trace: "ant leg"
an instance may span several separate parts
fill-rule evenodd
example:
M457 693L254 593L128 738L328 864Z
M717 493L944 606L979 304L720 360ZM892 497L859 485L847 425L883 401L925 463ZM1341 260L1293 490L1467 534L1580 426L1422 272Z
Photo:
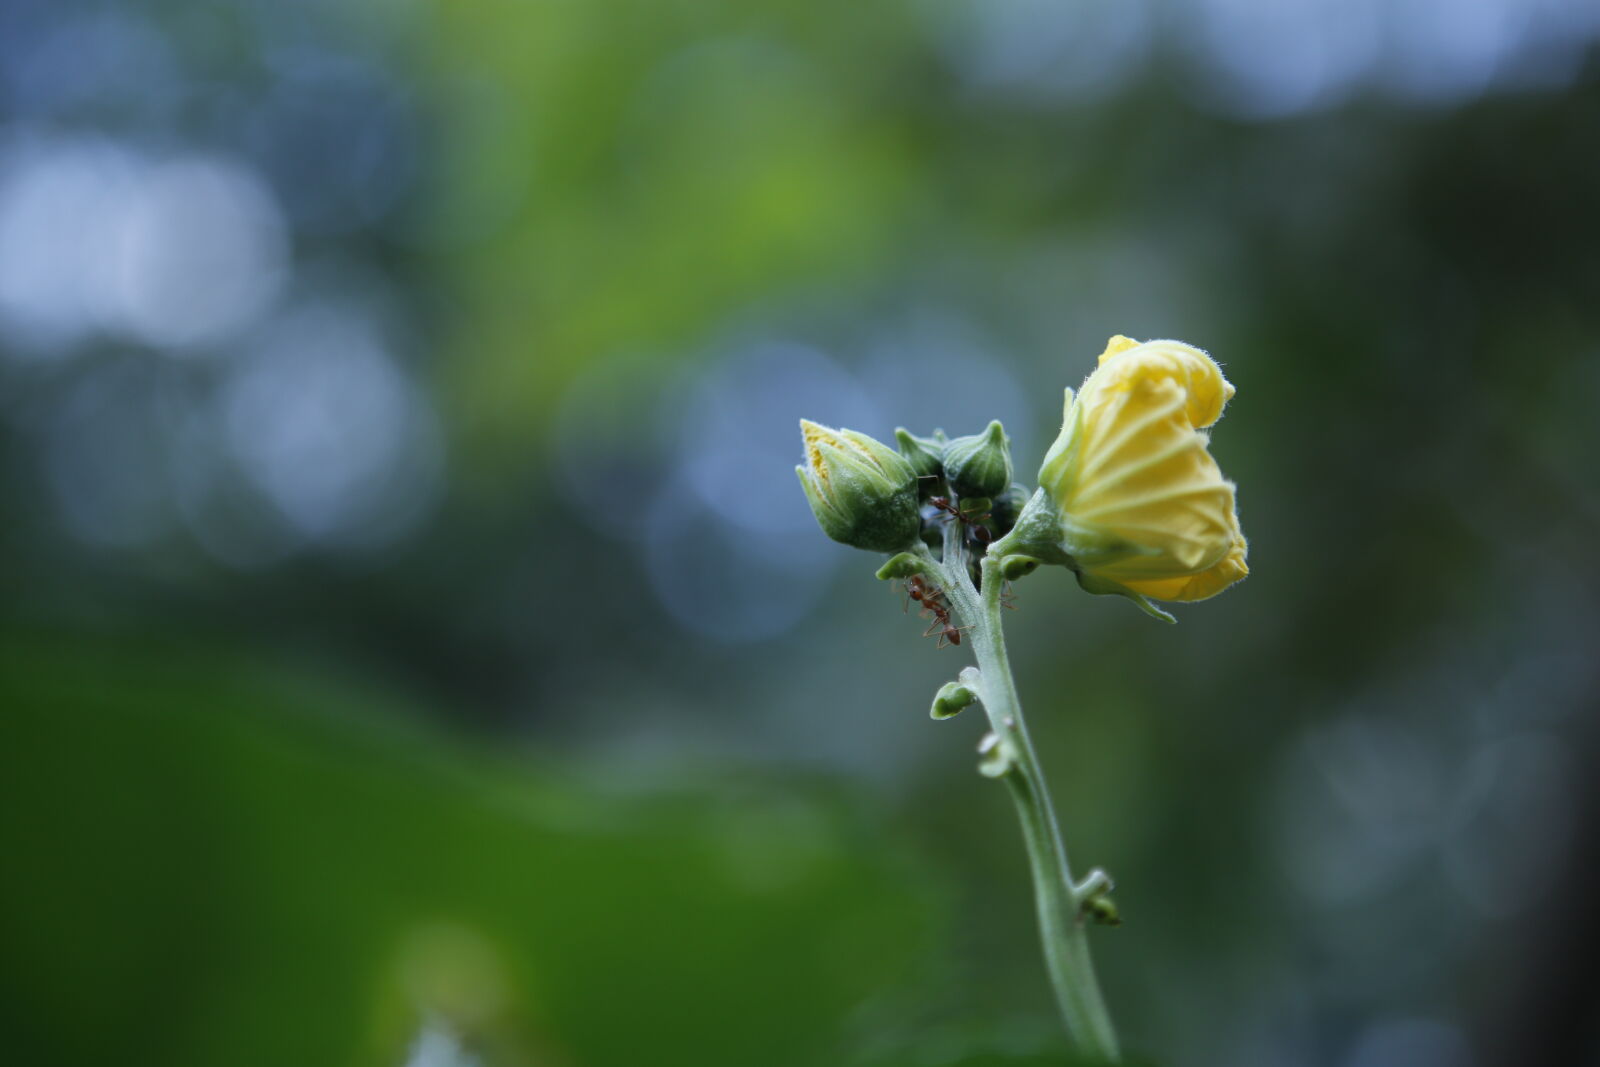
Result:
M958 646L962 644L961 634L972 627L955 627L947 625L940 635L940 641L937 647Z

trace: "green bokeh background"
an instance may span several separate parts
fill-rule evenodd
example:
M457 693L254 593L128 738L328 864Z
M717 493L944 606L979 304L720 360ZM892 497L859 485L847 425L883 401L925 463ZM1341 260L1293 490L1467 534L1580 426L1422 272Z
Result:
M21 3L3 24L7 137L108 137L148 155L203 150L259 172L282 206L292 281L279 301L344 300L369 309L430 416L437 473L383 490L422 503L383 536L300 537L244 563L199 528L170 479L188 456L226 452L224 431L175 436L252 339L243 332L195 359L105 329L43 359L12 331L0 339L0 494L0 1022L16 1063L206 1065L1020 1065L1069 1063L1037 954L1021 844L1003 794L973 773L976 715L930 723L925 702L966 660L921 640L868 558L781 517L738 525L717 501L799 500L789 458L705 489L698 448L741 449L722 429L868 410L867 433L1008 424L1026 475L1054 433L1061 389L1082 379L1110 334L1182 338L1213 352L1240 390L1212 444L1238 491L1253 575L1168 628L1052 573L1022 583L1011 652L1077 865L1111 870L1127 925L1093 937L1108 997L1136 1063L1463 1067L1600 1062L1596 708L1600 708L1600 139L1600 73L1591 24L1573 12L1566 60L1508 47L1487 88L1419 97L1383 80L1397 63L1445 64L1425 35L1325 100L1272 111L1272 88L1225 93L1195 30L1207 4L1142 4L1136 35L1102 37L1112 4L1013 4L1013 37L1036 20L1057 51L977 68L987 17L978 3L735 3L728 0L187 5L154 1L82 16L137 21L169 57L159 85L115 38L103 69L134 71L121 91L43 49L68 16L48 3ZM776 346L871 405L791 413L762 383ZM111 486L155 509L135 536L72 519L75 496ZM346 71L309 85L302 119L269 110L303 70ZM454 1060L413 1045L422 1026L460 1045ZM261 493L236 527L284 522ZM91 381L107 415L71 422Z

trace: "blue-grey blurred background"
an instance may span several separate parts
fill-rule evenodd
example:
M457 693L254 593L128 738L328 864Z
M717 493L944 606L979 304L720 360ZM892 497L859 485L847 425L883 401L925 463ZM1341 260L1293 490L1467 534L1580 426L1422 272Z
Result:
M17 1064L967 1067L1062 1063L1017 832L1003 792L973 774L978 715L932 724L926 701L966 660L925 640L868 557L822 538L794 481L799 416L879 434L1007 423L1025 476L1056 432L1062 386L1078 384L1110 334L1180 338L1213 352L1239 390L1212 448L1239 488L1253 577L1169 627L1048 573L1020 585L1012 652L1077 865L1111 870L1127 925L1094 935L1109 1000L1137 1062L1175 1067L1474 1067L1600 1064L1600 729L1600 7L1585 0L769 0L6 1L0 19L0 1037Z

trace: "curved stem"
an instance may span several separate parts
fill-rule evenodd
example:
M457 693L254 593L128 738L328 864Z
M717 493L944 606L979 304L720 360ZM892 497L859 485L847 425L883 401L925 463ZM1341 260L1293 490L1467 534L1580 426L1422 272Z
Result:
M977 692L1003 751L1006 769L1002 776L1018 811L1033 877L1043 952L1055 995L1069 1032L1081 1052L1110 1062L1120 1059L1118 1043L1095 976L1080 908L1082 901L1073 881L1056 815L1023 716L1003 637L1001 591L1003 583L995 557L984 558L981 565L982 594L972 583L958 522L947 526L941 567L944 588L964 623L971 627L972 645L979 669Z

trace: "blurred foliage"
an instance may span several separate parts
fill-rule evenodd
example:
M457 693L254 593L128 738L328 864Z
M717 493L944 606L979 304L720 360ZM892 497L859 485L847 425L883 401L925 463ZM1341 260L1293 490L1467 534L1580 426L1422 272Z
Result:
M451 280L460 357L447 372L477 463L504 464L519 449L534 448L559 386L595 357L642 348L653 353L702 339L718 321L784 287L820 283L842 287L871 278L914 219L915 127L894 100L907 91L904 17L895 4L863 8L841 35L836 12L811 4L661 3L627 0L623 3L526 5L509 2L463 5L440 17L425 65L434 81L444 153L440 200L428 205L423 232L446 249L437 260Z
M539 773L440 739L378 695L260 670L226 655L210 665L175 665L171 647L109 648L31 640L6 643L1 777L7 782L0 850L21 862L0 892L8 1046L29 1063L149 1062L167 1064L398 1063L421 1009L451 1021L503 1063L635 1064L644 1049L651 1063L812 1063L834 1054L861 1002L912 979L928 948L930 909L913 867L870 836L834 793L796 783L715 781L609 790L554 766Z

